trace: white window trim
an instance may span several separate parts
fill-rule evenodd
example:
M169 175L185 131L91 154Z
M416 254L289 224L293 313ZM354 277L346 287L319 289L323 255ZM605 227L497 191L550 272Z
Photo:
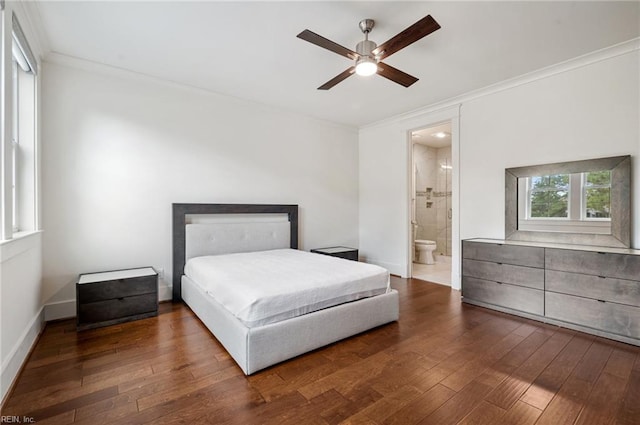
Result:
M18 157L20 146L19 121L19 86L18 79L19 57L16 57L16 52L14 51L12 57L12 98L11 100L13 113L12 116L12 130L11 145L12 167L11 185L12 195L12 230L14 234L20 231L19 227L19 212L18 205L19 201L18 196L20 166Z

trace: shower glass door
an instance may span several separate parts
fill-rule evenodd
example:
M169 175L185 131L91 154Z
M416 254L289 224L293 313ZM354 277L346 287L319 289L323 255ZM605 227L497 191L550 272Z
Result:
M451 187L451 149L440 149L438 161L439 166L437 180L437 190L434 195L436 199L437 233L437 253L444 255L451 256L451 244L452 210Z

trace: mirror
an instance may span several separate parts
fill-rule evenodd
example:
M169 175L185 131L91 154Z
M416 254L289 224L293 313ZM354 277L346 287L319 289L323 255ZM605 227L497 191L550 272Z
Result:
M535 242L548 242L611 247L630 247L630 206L631 160L629 155L613 157L505 169L505 239Z

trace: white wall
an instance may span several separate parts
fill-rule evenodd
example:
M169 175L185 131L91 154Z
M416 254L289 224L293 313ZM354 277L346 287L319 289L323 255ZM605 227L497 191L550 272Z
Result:
M461 238L481 237L504 238L504 168L631 154L635 179L640 175L639 92L639 55L637 51L598 62L464 103L461 109ZM634 218L633 222L640 225L640 185L633 186ZM640 229L636 225L631 237L633 246L638 247L640 243Z
M44 297L54 302L72 299L74 295L73 283L79 273L140 266L164 268L164 284L169 283L171 274L171 204L176 202L225 203L283 203L300 205L300 240L302 249L342 244L358 246L358 143L356 130L239 100L56 56L45 64L43 87L43 139L44 247Z
M632 155L634 183L640 174L640 159L639 55L638 40L501 84L361 129L360 134L360 248L363 255L401 275L408 272L407 227L408 156L407 131L437 122L443 114L440 110L448 105L460 105L459 134L459 164L455 163L457 153L454 139L453 200L454 215L453 232L453 276L452 287L456 287L460 265L456 251L462 239L474 237L504 238L504 168L628 154ZM640 248L640 184L633 184L633 214L632 245ZM455 222L459 213L459 225Z
M33 233L28 236L0 245L0 278L2 285L0 300L1 331L0 358L2 362L2 370L0 386L1 391L0 399L5 396L13 380L17 375L31 348L43 326L42 304L41 299L42 253L41 240L42 233Z

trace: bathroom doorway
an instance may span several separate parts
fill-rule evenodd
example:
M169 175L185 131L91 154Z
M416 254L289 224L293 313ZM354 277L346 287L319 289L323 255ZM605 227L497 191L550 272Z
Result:
M412 228L412 277L431 282L451 286L452 256L452 220L453 216L452 193L452 136L451 122L446 122L411 132L412 156L411 224Z

